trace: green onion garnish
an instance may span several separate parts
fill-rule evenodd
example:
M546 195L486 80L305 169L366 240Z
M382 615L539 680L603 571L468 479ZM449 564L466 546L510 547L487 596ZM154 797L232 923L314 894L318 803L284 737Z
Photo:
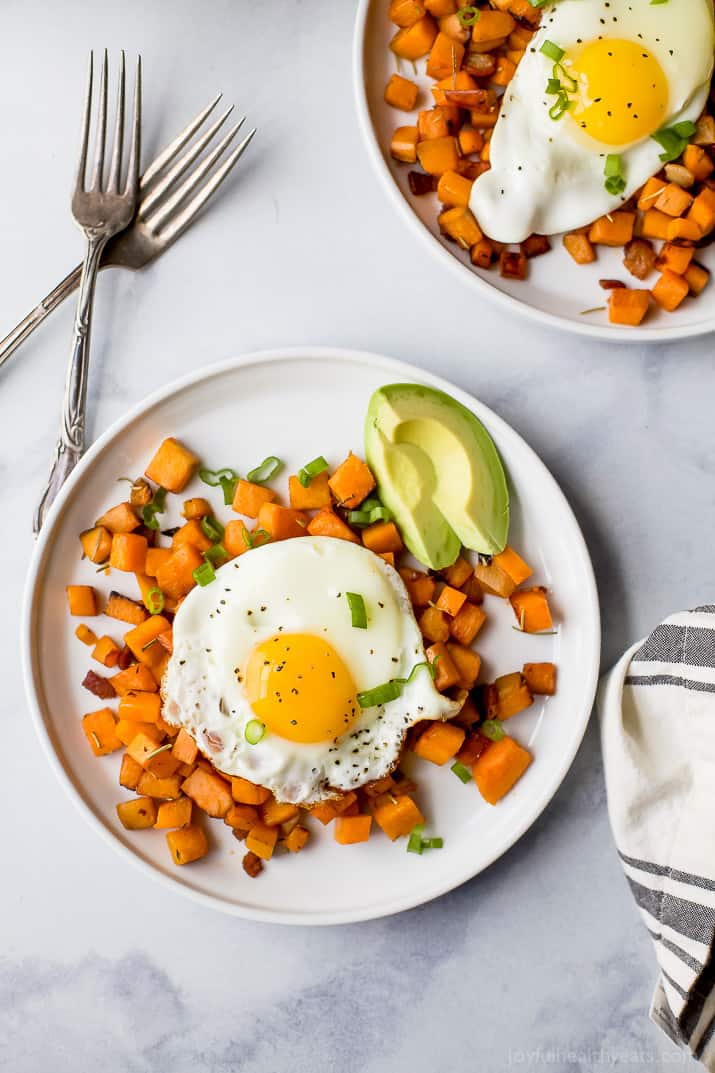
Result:
M465 784L466 784L472 781L472 772L467 766L458 761L457 761L451 766L450 770Z
M258 529L251 533L244 527L242 533L242 535L244 542L249 549L253 548L257 537L270 538L270 534L264 529Z
M410 683L420 668L426 668L434 680L435 674L434 666L428 662L423 661L414 665L408 677L393 679L372 689L357 694L358 705L362 708L367 708L384 704L402 695L404 686Z
M682 121L669 128L663 129L650 136L665 150L659 157L662 162L667 163L675 160L680 157L687 146L689 140L697 131L696 125L690 121Z
M540 52L548 58L558 64L565 54L564 50L554 43L546 39L541 45Z
M474 25L480 18L481 13L478 8L472 5L468 5L459 9L456 14L462 27L468 28Z
M570 101L565 90L561 90L556 101L549 110L549 117L553 120L559 120L571 107L573 102Z
M236 485L238 478L234 478L222 477L219 482L222 489L223 495L224 505L231 505L234 497Z
M201 518L200 527L205 536L215 544L222 540L224 533L224 527L219 523L217 519L206 516Z
M363 597L359 594L349 592L345 593L350 610L352 619L352 627L362 629L367 629L367 615Z
M414 827L409 836L407 847L407 852L419 854L421 855L423 851L423 842L422 833L424 829L424 824L419 824Z
M144 601L146 607L152 615L158 615L163 611L165 603L163 591L157 587L152 587L146 594Z
M615 195L621 194L626 186L626 181L623 175L622 168L622 160L620 156L616 154L607 155L604 169L605 183L605 188L610 194Z
M283 466L283 461L276 456L267 456L260 465L249 471L246 476L247 480L253 483L261 484L276 476Z
M349 511L347 516L349 523L358 526L367 526L378 521L387 521L391 520L393 516L390 510L378 503L377 505L367 509L364 503L359 510Z
M303 487L307 487L310 485L312 478L323 472L328 468L329 464L323 456L318 456L300 469L298 473L298 479Z
M155 530L159 530L159 523L155 515L165 512L165 506L167 490L159 486L156 490L150 502L141 508L141 517L144 524L149 528Z
M256 745L264 737L266 730L265 725L260 721L256 719L252 719L246 724L245 731L245 738L249 745Z
M225 560L229 558L229 556L224 546L220 543L216 543L202 553L204 559L214 566L218 565Z
M222 479L237 480L239 475L232 468L224 468L216 471L212 471L206 468L201 468L198 475L201 481L212 487L218 487Z
M488 719L479 728L480 733L487 737L490 741L495 742L502 740L506 735L501 723L498 719Z
M433 838L423 839L423 849L439 849L443 848L444 842L443 837L431 837Z
M192 575L194 579L201 587L205 587L216 579L216 575L213 567L210 562L206 561L192 571Z

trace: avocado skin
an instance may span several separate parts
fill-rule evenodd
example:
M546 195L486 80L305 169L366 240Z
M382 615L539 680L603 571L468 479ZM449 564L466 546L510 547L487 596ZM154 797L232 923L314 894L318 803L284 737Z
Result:
M491 437L477 417L451 396L436 389L416 384L388 384L375 391L369 402L365 425L365 457L377 480L379 497L394 515L408 550L424 565L436 571L452 564L458 556L462 545L482 554L496 555L506 546L509 526L509 493L503 465Z

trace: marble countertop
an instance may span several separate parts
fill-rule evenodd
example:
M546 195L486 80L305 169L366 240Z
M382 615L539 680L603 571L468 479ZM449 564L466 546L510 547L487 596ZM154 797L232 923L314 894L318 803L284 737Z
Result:
M544 330L520 318L508 319L439 266L391 209L371 170L353 120L350 63L353 4L313 0L191 2L4 0L0 92L1 256L0 330L5 331L78 260L82 243L69 217L68 201L87 51L105 44L144 54L148 152L162 142L220 88L261 130L230 190L174 252L141 275L109 273L100 280L90 391L90 431L94 436L143 396L180 374L245 350L288 344L321 343L383 351L448 376L495 408L534 446L562 484L582 524L596 568L603 610L604 666L671 610L711 601L715 500L706 484L715 465L712 430L715 370L710 339L663 347L601 345ZM288 929L229 919L174 896L126 866L81 821L50 772L27 715L19 667L18 622L24 576L32 547L30 519L54 443L72 316L70 303L51 318L1 377L0 470L4 500L2 653L3 813L0 897L0 1070L10 1073L88 1073L99 1067L131 1071L346 1073L544 1068L558 1071L691 1066L646 1019L656 964L611 844L595 723L555 800L524 839L487 872L445 898L395 918L333 929Z

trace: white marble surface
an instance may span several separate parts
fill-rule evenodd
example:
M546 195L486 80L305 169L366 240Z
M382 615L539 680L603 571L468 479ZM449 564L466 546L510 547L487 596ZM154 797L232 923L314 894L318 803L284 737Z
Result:
M219 88L249 112L261 135L231 189L173 253L141 276L105 274L99 290L91 385L91 431L96 434L145 394L178 375L246 349L313 342L376 349L436 370L480 396L525 435L560 479L583 525L595 563L603 605L604 665L670 610L712 600L712 538L715 508L709 482L715 465L712 410L715 376L710 339L660 349L610 347L556 335L500 314L432 262L429 253L390 211L359 142L352 111L350 62L353 4L326 0L172 1L3 0L0 76L0 329L6 330L77 260L81 245L67 206L87 50L106 44L144 53L148 149L162 141ZM71 322L69 305L53 317L1 378L0 465L4 503L3 547L2 840L0 883L0 1070L10 1073L88 1073L98 1068L133 1071L370 1073L547 1068L555 1071L691 1067L646 1020L655 964L610 842L595 726L557 797L529 834L488 872L446 898L397 918L336 929L284 929L229 919L165 894L147 878L132 872L82 823L51 774L28 720L20 676L17 634L23 579L31 549L30 516L53 446Z

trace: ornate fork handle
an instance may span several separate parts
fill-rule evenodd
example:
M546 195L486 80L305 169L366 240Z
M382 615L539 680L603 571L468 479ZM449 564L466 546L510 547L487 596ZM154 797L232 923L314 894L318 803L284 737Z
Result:
M72 349L65 386L61 426L53 464L46 487L34 516L33 529L36 536L39 532L46 516L60 489L81 458L85 448L85 421L90 334L94 291L102 253L108 239L106 235L89 234L86 256L81 269L78 303L74 326ZM67 285L76 273L72 273L60 286Z
M0 368L23 342L27 339L52 311L58 307L78 286L81 278L82 266L78 265L75 269L58 284L4 339L0 341Z

